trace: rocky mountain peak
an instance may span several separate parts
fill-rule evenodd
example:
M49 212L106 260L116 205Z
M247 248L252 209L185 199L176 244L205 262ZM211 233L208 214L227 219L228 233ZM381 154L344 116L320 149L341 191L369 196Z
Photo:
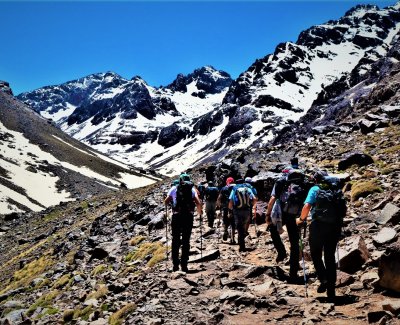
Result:
M229 74L221 70L217 70L211 66L205 66L198 69L196 69L191 73L187 75L182 74L178 74L175 80L171 84L166 87L174 91L184 92L188 92L187 86L194 83L198 90L202 91L206 94L214 94L219 93L228 87L229 87L232 82L232 80Z
M1 81L0 79L0 92L3 92L8 94L13 95L12 89L10 87L9 83L5 81Z
M375 11L379 10L379 7L375 5L365 4L359 4L357 5L346 12L344 16L347 17L361 17L368 11Z

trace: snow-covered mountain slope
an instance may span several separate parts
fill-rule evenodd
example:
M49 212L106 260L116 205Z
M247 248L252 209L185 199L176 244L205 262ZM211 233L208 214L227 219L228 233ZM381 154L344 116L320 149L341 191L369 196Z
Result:
M226 93L226 88L231 81L226 74L209 67L203 68L186 77L181 75L167 87L153 88L137 77L129 81L110 73L86 77L75 82L77 91L67 90L69 83L55 87L47 87L19 96L43 115L55 119L64 131L119 160L135 165L154 168L165 174L174 174L196 164L217 159L234 150L254 146L266 146L281 130L289 127L307 113L315 101L322 101L326 92L330 93L339 80L349 80L356 69L358 76L369 73L373 64L390 50L392 40L400 28L400 3L382 10L375 6L360 5L349 10L341 19L312 27L300 33L296 43L288 42L279 44L274 53L256 61L232 83ZM90 89L89 94L77 100L82 94L81 88ZM63 101L61 97L73 99ZM344 89L335 89L339 93Z
M138 77L127 80L116 74L111 72L92 75L57 86L50 86L17 96L43 116L56 122L63 131L99 150L127 163L142 167L148 167L153 156L163 156L166 148L174 146L187 136L190 131L193 120L215 109L220 104L232 81L228 74L208 66L196 70L192 73L186 76L179 74L174 82L165 87L155 88L147 85L145 81Z
M10 89L3 86L0 90L0 214L25 211L39 211L63 201L80 199L114 190L118 190L122 187L134 188L151 184L159 179L155 176L142 174L138 171L131 170L129 166L111 159L70 137L13 97Z
M314 103L310 110L295 123L288 128L283 129L275 139L275 144L292 143L311 142L314 136L321 134L348 133L359 129L365 135L390 125L397 128L400 123L400 34L399 32L393 40L390 49L385 56L373 63L367 62L360 64L347 76L342 78L325 89ZM370 70L366 74L362 71L366 69Z
M356 66L363 64L361 73L367 73L370 66L362 63L368 62L372 63L384 56L390 48L390 43L400 28L400 4L382 10L375 6L365 6L359 5L346 13L341 19L313 27L301 33L296 43L287 42L278 45L275 52L256 62L235 81L225 98L224 103L236 104L243 108L251 108L257 110L256 121L265 118L276 124L278 128L283 128L287 124L297 120L306 113L320 92L340 78L348 75ZM265 126L254 122L252 129L252 135L261 131L261 143L273 138L274 133L270 130L262 130Z

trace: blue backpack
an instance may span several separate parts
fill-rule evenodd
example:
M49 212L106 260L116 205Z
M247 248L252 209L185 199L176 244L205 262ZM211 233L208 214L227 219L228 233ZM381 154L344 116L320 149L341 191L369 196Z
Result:
M234 207L237 209L250 209L252 200L251 197L252 192L251 191L247 186L240 184L242 185L238 185L233 189L234 193L233 199Z

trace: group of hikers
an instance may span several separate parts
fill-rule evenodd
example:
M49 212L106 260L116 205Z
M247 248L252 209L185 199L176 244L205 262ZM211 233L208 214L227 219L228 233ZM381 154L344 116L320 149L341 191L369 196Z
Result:
M309 224L309 243L311 256L320 284L317 290L318 293L326 292L329 299L335 299L336 267L335 253L340 236L343 219L346 213L346 201L340 188L340 180L329 175L324 171L316 170L308 176L298 165L298 157L293 157L290 165L282 170L282 175L275 181L265 212L265 220L274 246L277 252L276 263L286 260L287 254L280 235L285 225L290 244L290 250L289 263L290 267L288 283L299 283L298 273L300 269L300 254L303 250L303 240L300 229L304 229L303 238ZM207 187L202 184L194 185L188 174L184 173L172 185L164 202L166 206L171 205L173 213L171 222L172 238L172 252L173 271L178 271L180 266L182 271L187 272L190 246L190 240L194 217L193 212L196 206L201 221L203 213L203 202L205 202L205 210L209 227L213 229L218 208L222 216L224 230L223 235L223 241L230 239L230 244L236 244L235 238L236 234L240 252L246 252L246 243L245 239L248 234L249 225L256 220L256 203L258 199L257 190L253 185L250 176L243 179L226 178L226 186L216 187L213 182L208 182ZM302 256L305 285L307 282L304 266L304 256ZM179 258L179 251L182 246L182 252Z

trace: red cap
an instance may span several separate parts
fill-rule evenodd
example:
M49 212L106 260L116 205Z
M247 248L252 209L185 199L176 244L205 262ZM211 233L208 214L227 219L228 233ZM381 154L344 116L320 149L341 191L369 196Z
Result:
M232 177L228 177L226 180L226 185L229 185L234 182L234 179Z

